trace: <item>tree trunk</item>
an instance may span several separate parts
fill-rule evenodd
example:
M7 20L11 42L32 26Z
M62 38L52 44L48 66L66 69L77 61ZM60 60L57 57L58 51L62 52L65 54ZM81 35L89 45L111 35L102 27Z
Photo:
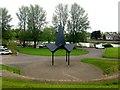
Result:
M23 42L23 47L25 47L25 39Z
M75 33L73 33L73 43L76 43L75 37Z
M48 43L50 43L50 38L48 36Z
M34 48L36 48L36 40L34 40Z
M24 39L25 37L25 31L26 27L25 29L26 23L24 20ZM25 47L25 40L23 40L23 47Z

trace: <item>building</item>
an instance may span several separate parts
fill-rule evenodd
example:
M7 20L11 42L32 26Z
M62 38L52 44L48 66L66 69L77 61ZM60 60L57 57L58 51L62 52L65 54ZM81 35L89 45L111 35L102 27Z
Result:
M103 33L106 35L106 40L114 40L119 41L120 39L120 34L116 32L107 32Z

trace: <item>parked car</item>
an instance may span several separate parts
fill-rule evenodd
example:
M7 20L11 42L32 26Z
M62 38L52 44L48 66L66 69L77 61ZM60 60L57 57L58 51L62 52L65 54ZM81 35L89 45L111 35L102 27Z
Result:
M12 54L12 51L7 49L6 47L2 46L0 46L0 55L5 55Z
M10 50L0 50L0 54L3 55L13 54L12 53L12 51Z
M95 47L97 49L104 49L105 47L101 44L96 44Z
M8 49L4 47L6 46L0 46L0 50L6 50Z

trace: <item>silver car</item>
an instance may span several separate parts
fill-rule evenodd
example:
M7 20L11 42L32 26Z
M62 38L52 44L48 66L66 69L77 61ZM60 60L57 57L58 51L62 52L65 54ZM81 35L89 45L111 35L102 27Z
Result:
M3 46L0 46L0 55L5 55L12 54L12 52L13 51L9 50Z

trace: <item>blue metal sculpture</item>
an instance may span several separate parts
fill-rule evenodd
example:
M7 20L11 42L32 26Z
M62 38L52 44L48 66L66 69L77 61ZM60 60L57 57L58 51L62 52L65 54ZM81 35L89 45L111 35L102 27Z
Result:
M54 65L54 52L61 48L61 47L65 49L66 51L66 63L67 61L69 66L70 64L70 53L74 47L76 45L72 44L66 44L64 37L63 30L63 28L61 24L60 23L58 30L57 36L55 44L46 44L46 45L52 53L52 65Z

